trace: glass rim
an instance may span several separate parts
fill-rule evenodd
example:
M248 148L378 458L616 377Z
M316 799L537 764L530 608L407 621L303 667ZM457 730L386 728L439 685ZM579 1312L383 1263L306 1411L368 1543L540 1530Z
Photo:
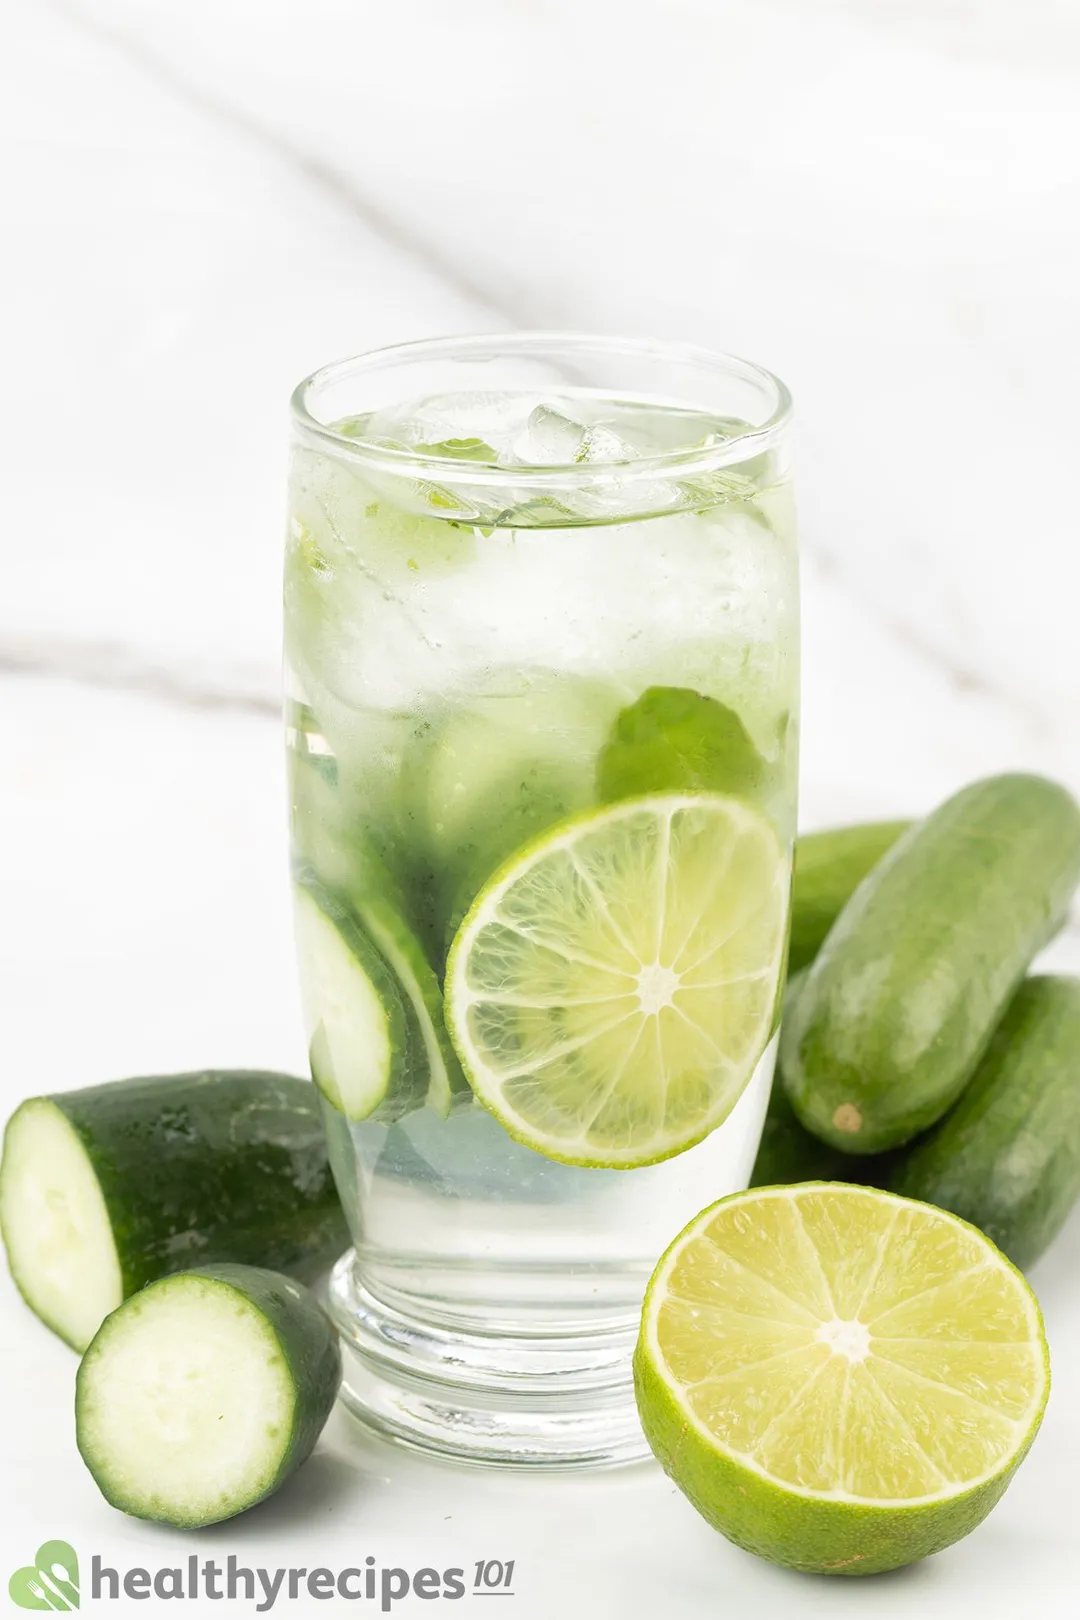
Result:
M612 482L627 484L671 473L696 474L744 462L773 449L787 431L793 410L790 392L778 376L758 364L695 344L560 330L535 329L457 335L413 340L388 345L324 365L303 379L291 394L290 407L295 429L307 440L382 473L479 485L594 486ZM311 404L316 393L354 374L384 371L414 359L453 359L501 348L506 356L538 356L558 346L571 350L679 363L721 376L726 374L764 389L772 404L765 421L712 446L676 450L630 460L508 465L396 449L337 431L316 416Z

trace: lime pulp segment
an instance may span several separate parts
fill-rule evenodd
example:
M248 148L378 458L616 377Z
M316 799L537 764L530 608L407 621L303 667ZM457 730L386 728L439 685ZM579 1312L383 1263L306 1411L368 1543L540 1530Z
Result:
M708 1519L738 1544L790 1567L862 1573L899 1566L947 1545L979 1523L1004 1489L1039 1426L1049 1387L1048 1359L1038 1306L1025 1280L982 1234L946 1212L875 1190L828 1182L738 1193L698 1215L661 1259L647 1293L635 1370L642 1422L660 1460Z
M698 1142L726 1118L749 1080L771 1033L784 950L790 863L768 821L735 799L705 793L655 795L590 811L561 823L508 862L480 893L456 936L448 961L445 996L451 1034L474 1091L514 1137L555 1160L624 1169L664 1159Z

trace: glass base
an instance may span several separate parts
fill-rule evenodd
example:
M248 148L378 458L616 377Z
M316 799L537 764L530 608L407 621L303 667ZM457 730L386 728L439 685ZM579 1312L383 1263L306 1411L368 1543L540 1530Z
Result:
M329 1286L329 1311L342 1336L344 1371L342 1400L362 1422L385 1437L448 1460L481 1466L565 1469L611 1467L639 1462L651 1455L637 1419L630 1364L638 1326L632 1317L572 1336L549 1332L527 1338L505 1334L481 1335L455 1327L431 1326L376 1298L357 1275L355 1253L350 1250L335 1267Z

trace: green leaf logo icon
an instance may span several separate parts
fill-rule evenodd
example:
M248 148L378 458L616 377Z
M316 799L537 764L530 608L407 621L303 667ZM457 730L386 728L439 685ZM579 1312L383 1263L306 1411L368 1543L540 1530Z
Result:
M78 1563L77 1555L71 1545L61 1540L48 1540L38 1548L34 1564L18 1569L9 1580L9 1595L16 1605L26 1610L59 1611L78 1609L80 1605Z

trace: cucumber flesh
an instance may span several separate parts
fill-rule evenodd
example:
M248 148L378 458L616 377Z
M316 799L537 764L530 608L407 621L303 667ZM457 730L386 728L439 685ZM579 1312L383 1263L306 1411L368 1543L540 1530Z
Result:
M121 1267L106 1202L86 1148L60 1108L48 1098L35 1098L18 1110L7 1129L0 1181L0 1221L13 1279L27 1303L52 1330L78 1349L88 1344L104 1317L122 1302L124 1295Z
M76 1430L80 1454L110 1504L137 1517L189 1528L219 1522L249 1508L278 1488L311 1452L332 1407L340 1380L340 1353L333 1331L311 1296L290 1279L256 1267L222 1266L174 1275L148 1287L112 1314L97 1333L79 1368L76 1396Z

